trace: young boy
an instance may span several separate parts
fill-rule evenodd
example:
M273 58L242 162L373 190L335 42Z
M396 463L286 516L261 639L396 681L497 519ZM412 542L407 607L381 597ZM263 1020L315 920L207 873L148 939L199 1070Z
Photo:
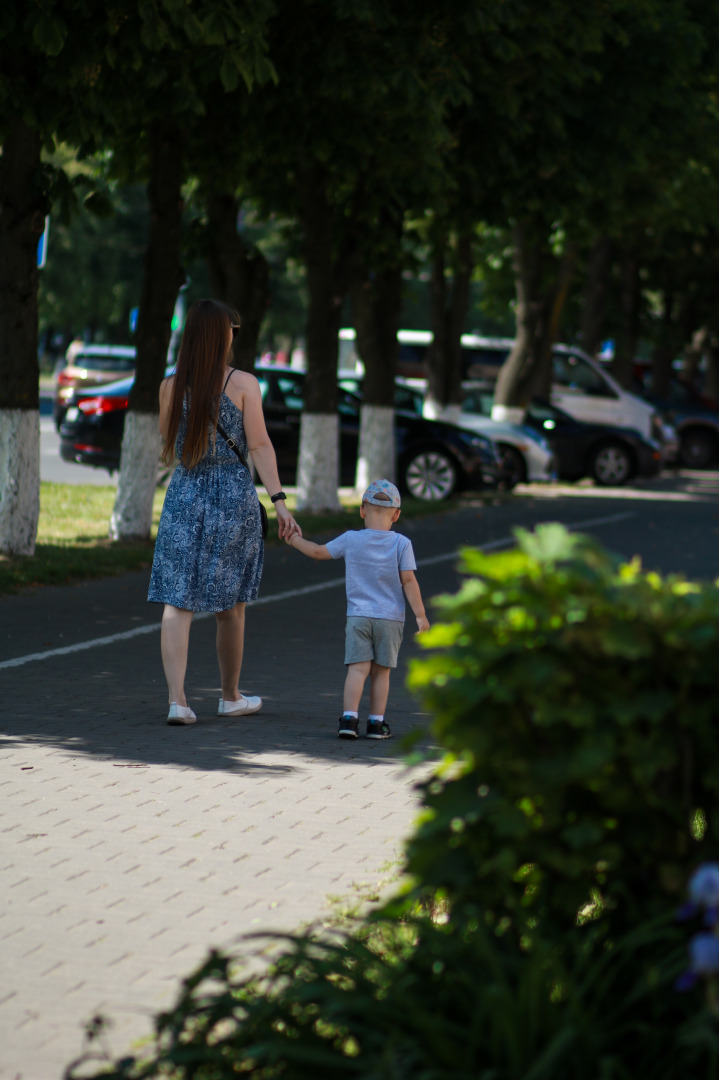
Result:
M367 738L384 739L392 735L384 716L388 698L390 672L396 665L404 627L406 597L416 618L418 631L428 630L429 626L415 574L416 565L411 542L406 537L390 531L402 512L399 490L390 481L382 479L369 485L363 496L360 514L365 524L364 530L348 531L325 545L319 545L294 534L287 541L290 545L309 557L319 560L344 558L346 563L347 622L346 627L345 662L347 669L343 702L343 714L339 721L339 738L358 738L358 712L366 677L370 675L370 711L367 723Z

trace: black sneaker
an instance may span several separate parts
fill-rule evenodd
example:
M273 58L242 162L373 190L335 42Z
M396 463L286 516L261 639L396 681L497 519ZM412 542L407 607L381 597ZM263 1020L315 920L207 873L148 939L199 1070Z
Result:
M384 721L369 721L368 719L366 736L370 739L385 739L391 737L391 730L389 724Z
M357 739L359 722L357 718L343 715L339 720L338 736L341 738L352 739Z

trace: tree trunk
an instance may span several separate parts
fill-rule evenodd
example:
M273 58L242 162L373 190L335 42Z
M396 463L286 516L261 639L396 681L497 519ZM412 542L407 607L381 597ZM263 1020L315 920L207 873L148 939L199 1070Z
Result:
M567 246L549 287L546 280L549 257L539 242L530 240L525 226L519 222L514 229L514 265L516 296L516 338L509 356L500 370L496 386L492 415L494 419L522 422L527 406L534 395L550 396L552 377L552 347L557 338L574 266L576 252L573 244Z
M582 308L580 326L580 338L583 349L592 356L596 355L600 349L606 313L606 301L612 257L612 245L608 236L600 236L596 242L591 253L587 270L587 279L582 301Z
M180 133L172 121L154 123L151 132L149 198L150 226L137 327L137 356L136 377L130 396L123 438L117 495L111 519L109 535L113 539L147 538L150 534L152 519L152 496L156 485L160 444L157 423L159 386L164 376L171 333L172 318L178 291L184 280L181 258L183 156Z
M399 347L397 339L400 317L402 289L401 264L397 264L371 276L367 274L353 285L351 292L353 323L356 333L356 346L365 368L365 374L355 486L358 492L364 491L372 480L383 478L395 480L396 461L394 423L394 389Z
M39 395L38 340L38 283L37 252L47 210L47 200L41 188L41 136L18 119L7 130L0 156L0 552L12 555L34 555L39 513Z
M702 392L710 401L719 403L719 343L714 335L711 335L707 350L707 372Z
M665 290L662 299L662 317L659 338L653 352L653 390L658 397L665 398L669 396L671 383L673 361L676 355L678 340L678 329L674 314L674 297L671 290Z
M208 246L206 258L212 290L215 297L239 312L241 327L234 344L234 361L236 366L245 371L253 372L258 351L257 345L262 322L270 303L269 266L263 254L257 249L249 252L238 230L239 202L232 192L211 192L207 197L208 226L207 231Z
M624 253L621 265L620 325L611 372L621 386L629 389L633 381L633 366L638 346L639 334L641 290L638 261L632 252Z
M693 332L690 341L685 350L685 361L682 374L682 378L691 385L695 387L701 362L707 351L709 344L710 334L707 326L703 326Z
M329 205L323 179L314 172L302 181L301 217L305 235L304 254L307 273L308 313L306 328L307 368L304 408L301 421L297 485L297 510L319 511L339 508L338 489L339 468L337 371L340 321L345 285L343 266L347 262L337 244L337 224L334 212Z
M445 256L447 238L445 233L438 235L434 247L430 293L430 317L433 339L427 353L428 383L424 412L430 417L457 420L461 404L462 358L461 338L466 321L469 304L470 284L473 267L473 249L471 233L465 231L457 240L451 287L448 287Z

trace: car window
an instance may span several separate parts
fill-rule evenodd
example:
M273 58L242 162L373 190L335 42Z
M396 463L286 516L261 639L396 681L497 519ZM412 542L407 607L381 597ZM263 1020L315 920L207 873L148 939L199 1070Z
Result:
M461 407L461 411L466 413L491 417L494 398L493 393L487 390L469 390L465 392Z
M292 410L302 410L304 402L303 399L303 385L301 380L288 376L279 376L276 380L276 385L280 397L283 402L285 407Z
M570 354L553 353L553 380L559 387L570 390L577 391L593 396L614 396L610 388L601 375L581 358Z
M496 347L474 348L462 347L462 364L464 377L471 379L496 379L499 370L509 355L509 349Z
M265 402L268 394L269 386L269 380L265 377L258 374L257 378L260 390L262 401Z
M543 422L548 420L555 421L561 414L548 403L541 401L533 400L527 408L527 415L537 422Z
M423 402L422 395L415 391L403 386L395 386L394 399L394 407L397 409L417 414L422 416Z
M669 404L676 405L688 405L696 403L688 386L675 378L671 378L668 391L664 397ZM654 393L654 378L651 370L646 370L634 375L634 386L639 392L651 395Z

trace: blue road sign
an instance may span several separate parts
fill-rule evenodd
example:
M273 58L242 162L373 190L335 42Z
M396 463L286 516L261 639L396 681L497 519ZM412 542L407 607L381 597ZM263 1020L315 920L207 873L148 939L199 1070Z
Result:
M37 258L37 264L38 268L42 268L46 265L49 228L49 223L50 219L48 215L45 220L45 227L42 235L38 243Z

